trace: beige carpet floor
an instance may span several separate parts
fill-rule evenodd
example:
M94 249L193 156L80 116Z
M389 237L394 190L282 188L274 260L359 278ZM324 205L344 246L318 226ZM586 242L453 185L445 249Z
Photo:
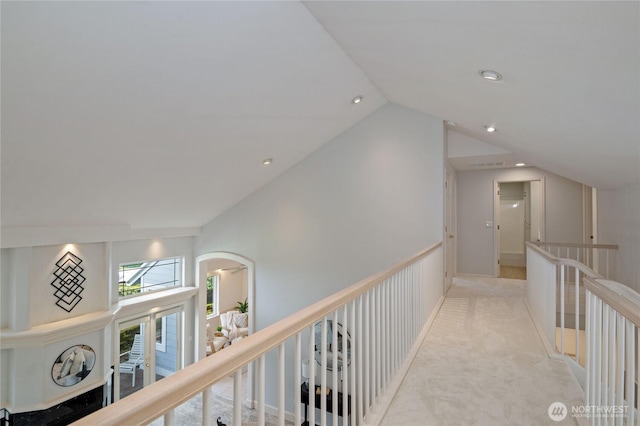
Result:
M570 413L562 422L555 422L548 415L549 406L555 402L563 402L568 408L583 405L583 392L565 362L548 358L524 302L526 281L472 277L457 277L454 282L403 383L382 421L382 425L394 426L399 425L433 426L456 425L561 425L578 424Z

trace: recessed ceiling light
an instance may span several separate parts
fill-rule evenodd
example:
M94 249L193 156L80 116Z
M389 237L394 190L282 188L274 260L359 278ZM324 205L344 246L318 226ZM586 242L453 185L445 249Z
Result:
M493 81L498 81L502 79L502 75L495 71L491 70L480 70L480 75L485 79Z
M515 165L518 167L522 167L525 166L525 163L516 163Z
M457 122L449 120L447 120L446 123L448 125L452 127L453 127L457 126Z
M263 165L270 165L273 161L274 160L270 158L263 160Z
M352 104L358 104L363 101L363 96L359 95L355 97L351 100Z
M497 128L496 128L493 126L485 126L486 131L490 133L497 132Z

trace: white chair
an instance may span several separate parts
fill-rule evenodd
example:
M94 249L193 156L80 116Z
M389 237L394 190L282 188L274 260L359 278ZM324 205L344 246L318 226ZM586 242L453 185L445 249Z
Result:
M120 355L128 354L128 359L124 361L119 364L119 373L128 373L132 374L132 387L135 387L136 369L138 366L143 364L144 360L144 347L142 339L140 334L136 334L134 337L134 341L130 350Z
M231 341L238 337L248 337L248 313L241 313L235 310L233 311L229 311L220 315L220 319L222 328L222 333Z

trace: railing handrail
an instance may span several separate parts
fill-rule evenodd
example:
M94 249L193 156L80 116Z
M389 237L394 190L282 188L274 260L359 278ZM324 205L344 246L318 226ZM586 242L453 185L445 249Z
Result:
M73 425L86 425L107 424L111 425L132 424L146 424L197 395L213 384L258 358L347 303L353 300L442 245L442 242L438 242L384 271L375 274L321 300L241 340L215 355L201 360L182 369L160 381L154 383L127 397L125 404L115 403L77 421Z
M557 265L564 265L576 268L582 272L588 277L599 279L603 278L600 274L595 271L582 263L576 260L565 258L561 258L557 257L550 253L546 251L541 249L535 242L526 242L527 246L533 250L537 253L544 257L551 263Z
M625 317L632 322L638 327L640 327L640 294L629 287L615 281L586 277L584 281L588 290Z
M561 247L571 247L586 248L607 249L616 250L619 248L617 244L603 244L581 243L568 243L546 242L542 242L538 241L536 242L526 242L538 246Z

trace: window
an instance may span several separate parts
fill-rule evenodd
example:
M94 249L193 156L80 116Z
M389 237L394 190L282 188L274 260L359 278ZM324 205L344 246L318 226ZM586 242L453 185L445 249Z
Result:
M207 293L206 312L207 316L216 315L219 313L219 308L218 304L219 296L218 298L219 282L219 275L215 275L207 277Z
M181 285L181 277L182 261L180 257L143 262L134 262L120 265L119 270L119 293L120 297L126 297L140 294L146 292L179 286Z
M163 351L161 352L166 352L166 334L167 336L166 327L166 316L162 316L161 318L156 318L156 350Z

